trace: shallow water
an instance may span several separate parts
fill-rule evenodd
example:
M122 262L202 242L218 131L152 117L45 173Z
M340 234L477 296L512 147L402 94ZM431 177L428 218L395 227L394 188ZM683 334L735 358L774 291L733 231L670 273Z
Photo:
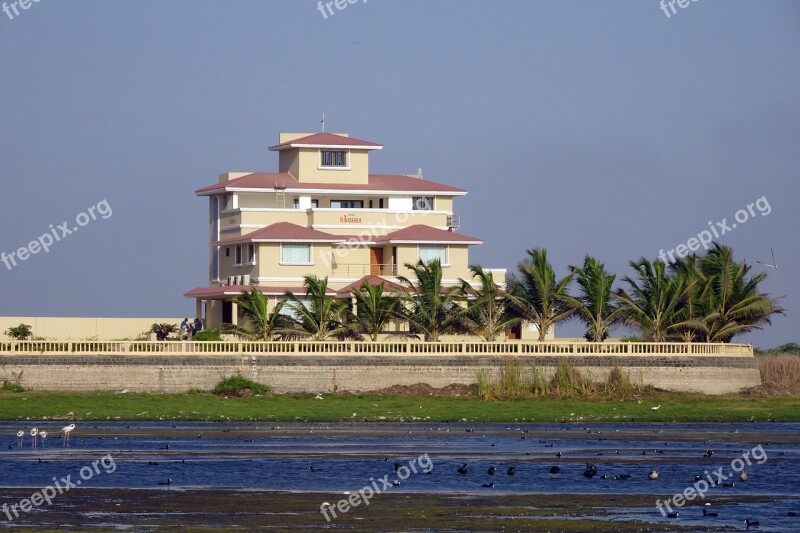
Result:
M380 478L401 483L388 489L395 493L537 493L622 495L609 505L610 519L677 522L661 515L654 505L650 508L626 508L624 495L653 494L663 499L693 486L695 475L720 479L711 473L721 468L732 487L712 486L700 501L711 504L708 509L719 513L719 518L703 518L700 506L682 508L677 523L743 527L744 518L759 519L762 531L799 531L800 519L787 517L786 512L800 510L800 424L528 424L262 424L78 422L67 449L58 435L62 423L36 423L50 434L43 449L41 440L34 451L27 426L22 448L18 448L16 433L25 423L0 423L0 486L41 488L67 476L87 488L156 488L169 479L170 487L227 488L287 491L356 491L368 485L383 487ZM730 463L748 451L747 482L740 482ZM582 475L588 461L595 465L599 474L590 480ZM660 473L657 481L648 480L648 473L655 468ZM465 476L455 472L462 463L470 465ZM548 472L552 465L562 470L554 480ZM621 473L632 476L627 480L612 479ZM491 465L498 469L493 476L486 472ZM505 473L512 465L517 470L513 476ZM395 464L409 468L395 472ZM713 450L712 457L703 457L707 450ZM106 461L92 465L106 455Z

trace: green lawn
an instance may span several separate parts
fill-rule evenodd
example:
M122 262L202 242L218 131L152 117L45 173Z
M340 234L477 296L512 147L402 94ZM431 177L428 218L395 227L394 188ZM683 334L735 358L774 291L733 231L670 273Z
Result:
M224 399L207 393L184 394L56 393L25 392L21 393L0 393L0 420L34 419L123 420L198 420L220 421L235 420L306 421L332 422L337 421L424 421L437 422L466 420L481 422L518 422L593 421L601 422L628 421L646 422L735 421L800 421L800 397L771 397L767 398L739 396L720 397L664 393L654 393L641 403L635 401L601 401L533 399L500 401L486 401L471 397L325 395L324 399L316 400L313 395L272 395L257 397ZM655 411L650 408L659 404L661 408Z

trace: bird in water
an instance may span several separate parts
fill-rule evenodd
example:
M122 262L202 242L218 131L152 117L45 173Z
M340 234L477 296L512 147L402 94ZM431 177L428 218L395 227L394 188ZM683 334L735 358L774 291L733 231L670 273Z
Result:
M669 518L678 518L679 514L678 512L670 512L672 513L668 513L667 516Z
M554 466L549 469L549 472L551 476L551 478L555 479L560 471L560 467L556 466Z
M468 467L467 463L463 463L462 466L457 469L457 473L461 475L463 475L467 474L468 470Z
M583 473L583 476L590 479L594 477L598 473L597 469L594 465L590 463L586 463L587 466Z
M487 470L487 474L489 475L493 475L496 473L497 469L493 466L492 466Z
M511 476L515 475L516 471L515 467L511 466L513 467L509 467L507 471L507 475Z
M75 424L73 423L74 424L69 424L69 425L62 428L61 432L64 433L64 446L67 447L69 446L69 440L71 432L76 428Z
M481 486L484 488L493 488L495 487L495 483L493 482L489 482L491 483L486 483Z
M759 527L759 525L760 525L758 521L750 521L749 519L745 519L745 521L744 522L747 528L754 527Z
M158 485L163 485L167 486L171 485L171 478L169 478L165 481L158 482Z
M748 475L746 470L743 470L740 474L739 479L744 482L748 480Z
M718 517L718 513L716 512L710 512L706 509L703 509L703 516L706 517Z
M24 436L25 434L23 430L21 430L17 432L18 442L18 448L21 448L23 445Z
M45 440L47 436L47 431L40 431L39 434L40 438L41 436L42 443L42 447L45 447Z
M652 470L648 475L648 479L651 480L657 480L659 476L659 474L657 470Z

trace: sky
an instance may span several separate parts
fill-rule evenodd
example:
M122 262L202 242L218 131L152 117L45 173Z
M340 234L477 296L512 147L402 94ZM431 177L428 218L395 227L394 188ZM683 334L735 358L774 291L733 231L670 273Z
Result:
M653 259L715 227L715 242L733 247L737 258L770 275L761 288L788 309L769 328L734 339L766 347L799 340L800 255L800 1L702 0L662 11L657 0L571 1L360 0L319 9L317 0L42 0L0 15L0 252L10 253L47 234L59 238L10 268L0 262L0 316L182 316L194 314L194 301L182 296L187 290L208 284L207 200L193 193L227 171L277 171L277 153L268 151L281 131L315 132L324 112L328 129L385 145L370 156L371 173L415 174L419 167L428 179L469 189L454 205L465 233L485 240L471 251L471 262L512 272L529 248L545 247L559 275L590 253L621 278L632 273L628 263L643 256ZM581 336L584 327L571 323L556 330L559 336ZM57 226L80 219L79 231ZM773 248L777 270L754 262L771 262Z

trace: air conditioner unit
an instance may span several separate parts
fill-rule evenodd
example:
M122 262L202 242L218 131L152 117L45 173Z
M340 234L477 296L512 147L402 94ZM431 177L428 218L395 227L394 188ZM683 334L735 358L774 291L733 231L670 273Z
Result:
M242 278L242 282L241 284L246 286L249 285L250 285L250 275L243 275Z

